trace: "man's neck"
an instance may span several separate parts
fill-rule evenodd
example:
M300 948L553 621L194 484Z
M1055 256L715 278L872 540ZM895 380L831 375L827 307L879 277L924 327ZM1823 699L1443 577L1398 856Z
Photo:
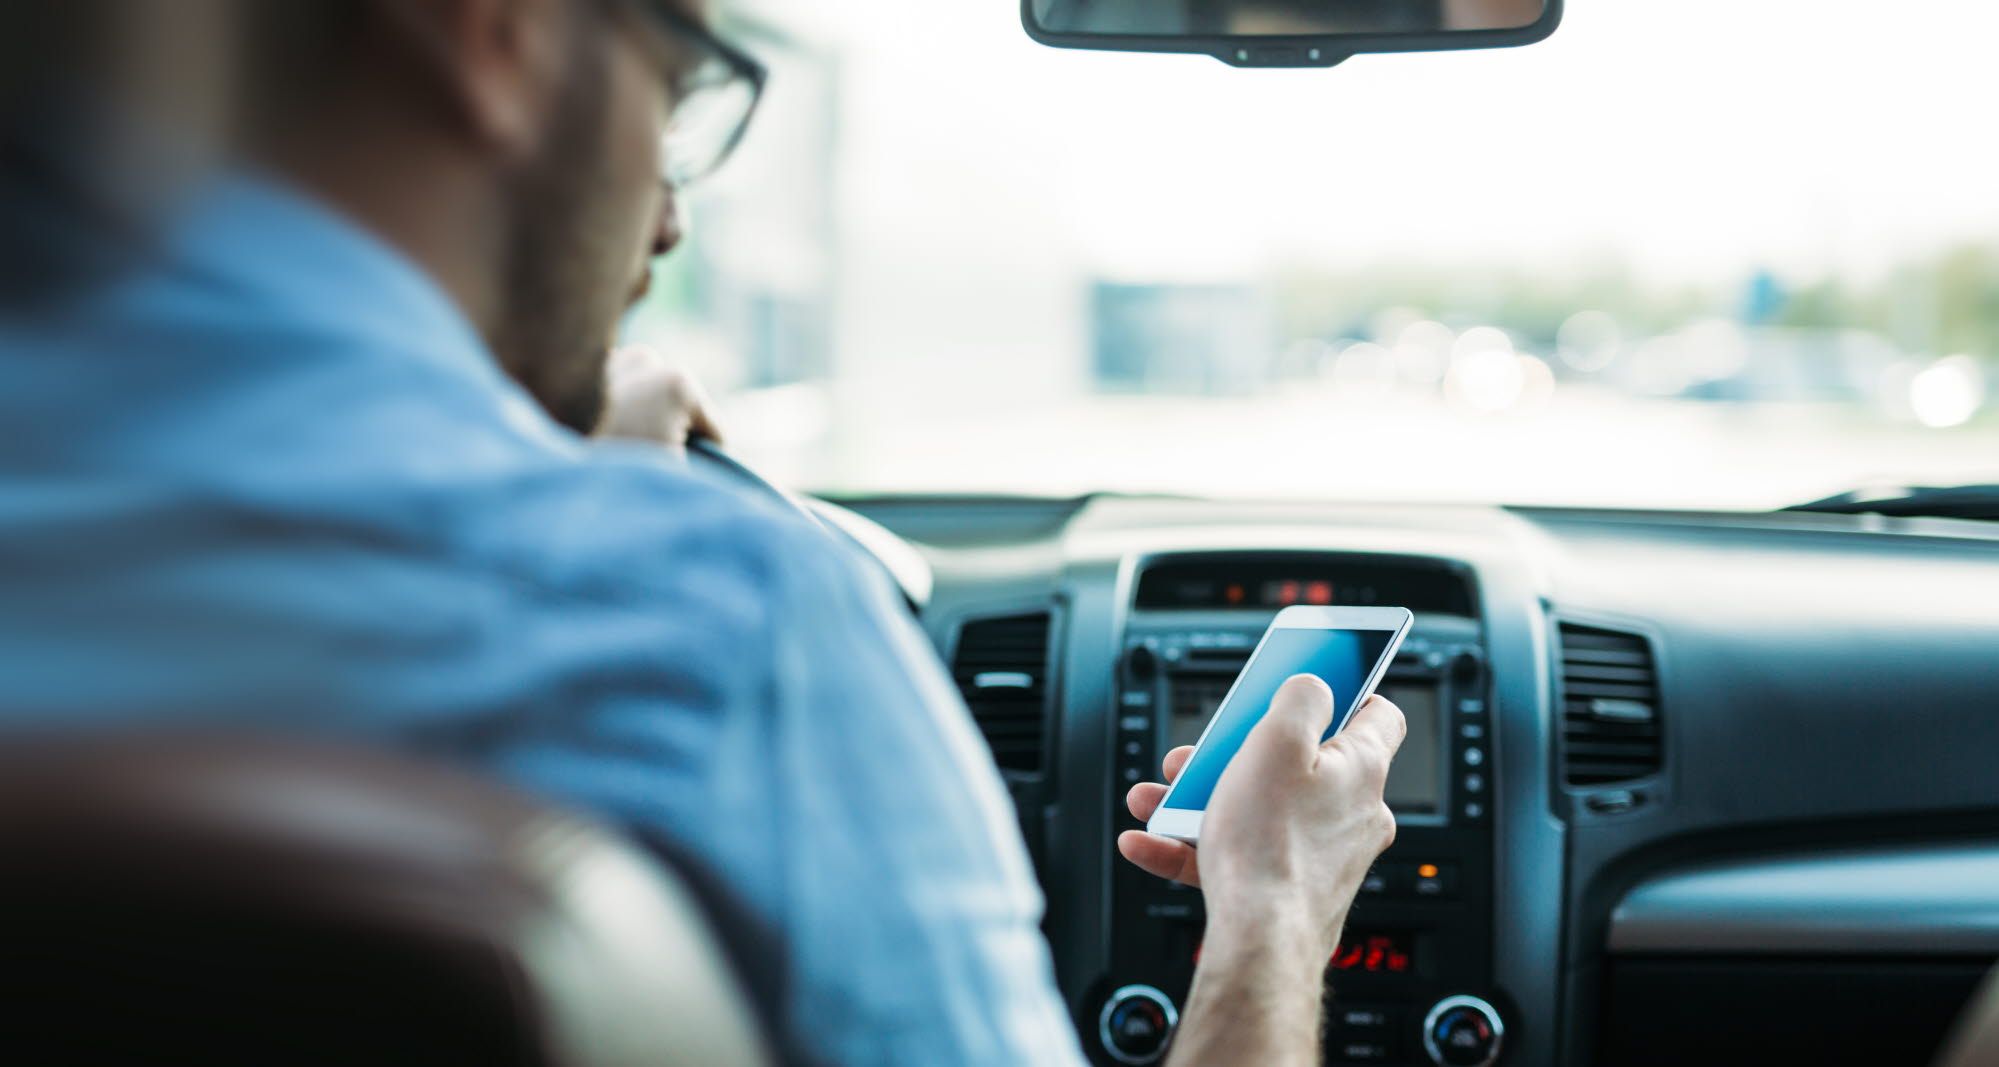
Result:
M415 137L399 137L377 125L364 133L335 115L314 126L312 135L275 138L259 153L264 166L395 248L431 277L484 336L492 339L500 308L501 269L506 253L504 227L491 221L501 214L491 206L493 195L473 176L476 172L451 150Z

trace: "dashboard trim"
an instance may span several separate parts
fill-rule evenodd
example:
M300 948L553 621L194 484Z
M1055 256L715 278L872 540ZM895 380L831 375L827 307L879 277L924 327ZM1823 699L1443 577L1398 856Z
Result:
M1710 865L1659 875L1633 888L1612 911L1606 945L1612 954L1874 954L1953 955L1999 953L1999 842L1843 851Z
M1528 561L1498 553L1465 557L1479 570L1481 603L1490 665L1494 758L1501 769L1492 814L1494 829L1494 981L1526 1010L1541 1009L1512 1028L1513 1055L1519 1062L1560 1062L1569 1031L1560 964L1567 929L1560 909L1537 906L1537 902L1564 899L1567 873L1567 827L1554 810L1552 787L1556 774L1552 746L1555 735L1552 672L1552 617L1545 600L1546 584Z

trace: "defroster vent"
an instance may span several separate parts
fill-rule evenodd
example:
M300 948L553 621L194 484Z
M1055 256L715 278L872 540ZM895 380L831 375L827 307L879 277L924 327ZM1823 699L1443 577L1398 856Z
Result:
M1663 757L1659 686L1651 643L1640 634L1562 623L1559 628L1563 720L1561 756L1564 779L1571 787L1594 787L1640 779L1660 771Z
M1043 612L968 621L960 630L952 664L954 678L998 765L1007 770L1032 773L1042 771L1047 727L1051 614Z

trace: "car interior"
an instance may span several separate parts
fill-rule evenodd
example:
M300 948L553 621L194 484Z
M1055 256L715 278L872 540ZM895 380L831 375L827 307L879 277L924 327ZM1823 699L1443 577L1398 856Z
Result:
M1994 648L1999 646L1999 546L1989 488L1898 488L1779 498L1789 506L1699 506L1662 493L1659 504L1416 498L1381 502L1221 489L1049 493L952 490L945 474L932 491L821 491L809 505L896 578L956 680L1007 781L1045 892L1058 979L1095 1063L1151 1064L1166 1052L1201 949L1202 896L1119 861L1115 836L1138 826L1121 799L1173 747L1195 741L1278 609L1294 605L1406 605L1418 621L1379 689L1405 711L1411 731L1388 780L1399 835L1369 876L1327 975L1327 1063L1582 1064L1990 1062L1973 1024L1999 949L1999 783ZM1420 5L1124 4L1028 0L1021 15L1034 41L1068 49L1195 53L1234 67L1325 68L1364 52L1536 45L1508 57L1523 68L1581 6L1490 4L1482 21ZM1584 463L1589 442L1550 443L1544 464ZM1103 434L1104 447L1151 448L1157 440ZM1110 355L1099 290L1097 373ZM1435 473L1410 460L1397 469L1418 484ZM1241 30L1287 14L1286 33ZM1337 468L1353 451L1314 457Z
M1201 896L1113 860L1112 837L1135 824L1118 801L1172 747L1196 735L1281 603L1408 604L1418 621L1380 690L1408 714L1411 734L1389 777L1400 833L1365 885L1329 973L1329 1062L1461 1063L1434 1044L1456 1003L1477 1016L1510 1063L1928 1062L1999 954L1989 920L1999 861L1992 848L1991 704L1994 541L1946 520L1873 520L1805 513L1752 517L1526 508L1267 505L1105 497L1070 501L874 500L852 506L924 546L936 587L923 615L1005 772L1049 896L1048 932L1071 1004L1104 1063L1151 1062L1188 987L1201 939ZM1843 592L1865 574L1871 596Z
M1057 983L1093 1064L1163 1062L1202 951L1203 895L1120 860L1126 792L1201 733L1278 610L1299 605L1408 607L1417 621L1379 686L1410 726L1387 783L1398 834L1368 875L1325 976L1325 1063L1398 1065L1999 1064L1999 488L1999 416L1983 385L1999 366L1999 190L1977 121L1999 90L1988 68L1898 57L1907 85L1828 87L1853 57L1782 59L1814 30L1714 1L1646 12L1597 0L1039 0L842 13L772 0L728 23L773 64L772 100L736 174L689 207L702 224L627 325L715 383L731 445L693 442L689 461L798 510L895 586L950 673L1007 786L1042 891ZM725 1065L779 1062L731 952L727 902L590 820L474 779L386 755L218 737L59 742L0 751L0 1047L65 1049L35 1063ZM1520 151L1435 178L1435 161L1337 128L1341 86L1435 94L1384 121L1419 139L1442 101L1507 89L1587 97L1565 74L1630 65L1652 33L1725 43L1674 68L1720 86L1624 87L1656 159L1625 134L1521 129ZM1790 149L1779 105L1757 118L1771 143L1724 125L1766 78L1793 92L1889 93L1897 111L1838 117L1861 126L1946 109L1959 134L1918 177L1856 166L1788 199L1803 221L1759 230L1756 168ZM919 107L876 81L927 78L957 62L975 77L1014 62L1040 85L1008 106L1054 110L1084 87L1102 95L1034 151L1079 173L1015 179L1021 140L997 119L988 153L957 120ZM1093 182L1077 129L1173 83L1222 103L1142 165L1186 157L1187 176ZM1410 168L1363 184L1327 227L1354 226L1350 258L1293 263L1318 224L1287 216L1258 236L1186 237L1176 230L1259 226L1255 203L1339 183L1361 141L1368 166ZM1371 250L1363 215L1438 235L1477 217L1488 265L1427 273ZM1626 232L1605 219L1644 206L1562 185L1656 166L1689 200ZM1850 44L1884 31L1867 19L1800 1L1784 9ZM1080 236L1059 293L1033 246L1055 231ZM1529 289L1540 225L1575 278ZM1818 224L1906 198L1908 214L1824 236ZM1007 215L1057 184L1089 211ZM1205 214L1193 183L1260 181ZM1479 191L1488 172L1497 189L1553 188L1514 212ZM959 182L936 204L907 198L900 176ZM861 192L786 178L832 162ZM217 1030L201 1007L222 1001L253 1023ZM1237 151L1255 137L1272 146L1269 173ZM1654 123L1683 94L1694 120ZM1205 122L1235 106L1248 134ZM1147 217L1118 224L1124 195Z

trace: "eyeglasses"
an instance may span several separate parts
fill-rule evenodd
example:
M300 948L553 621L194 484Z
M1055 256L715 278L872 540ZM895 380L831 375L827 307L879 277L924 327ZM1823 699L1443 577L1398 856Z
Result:
M678 190L713 173L727 160L743 139L763 92L768 73L762 63L723 40L667 0L644 0L640 5L659 29L668 54L663 61L667 75L669 119L662 136L662 178Z

